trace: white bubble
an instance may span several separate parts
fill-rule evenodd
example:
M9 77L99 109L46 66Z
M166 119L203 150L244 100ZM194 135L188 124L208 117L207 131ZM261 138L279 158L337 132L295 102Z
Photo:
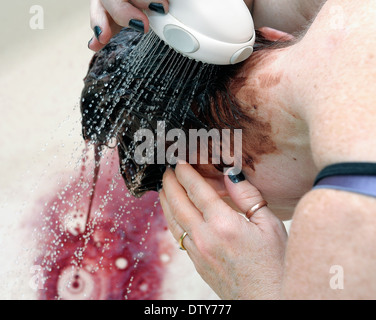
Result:
M168 254L161 254L160 257L160 261L164 263L166 263L170 262L171 258Z
M148 284L146 283L144 283L139 286L141 287L139 287L142 292L147 292L148 288Z
M119 257L121 258L116 259L115 264L116 267L120 270L125 270L128 266L128 260L123 257Z
M57 286L58 294L61 299L68 300L82 300L89 299L93 298L95 283L91 275L86 271L82 269L77 271L74 267L67 267L61 274Z
M64 216L63 225L64 230L69 232L70 233L74 236L81 234L85 231L86 223L86 215L78 211L74 210Z

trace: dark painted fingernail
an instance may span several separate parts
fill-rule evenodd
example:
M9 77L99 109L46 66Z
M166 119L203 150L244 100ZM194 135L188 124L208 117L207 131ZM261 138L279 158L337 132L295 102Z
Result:
M102 31L100 27L99 26L95 26L94 28L94 32L95 36L98 40L99 42L99 37L102 33Z
M235 184L239 183L246 180L246 179L243 173L241 172L237 174L233 174L231 170L228 174L230 180Z
M138 31L144 33L144 24L141 20L131 19L129 22L129 27Z
M88 48L91 49L90 46L93 40L93 36L89 41L88 44Z
M160 180L157 184L156 188L158 193L160 193L162 191L163 187L163 182L161 181Z
M161 175L163 176L166 170L167 170L167 166L165 165L160 165L159 168Z
M151 10L161 14L165 14L165 11L163 5L159 3L150 3L149 8Z

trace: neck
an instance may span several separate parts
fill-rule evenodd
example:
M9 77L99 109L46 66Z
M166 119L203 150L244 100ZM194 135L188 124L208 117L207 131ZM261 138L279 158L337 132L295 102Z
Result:
M253 113L253 109L263 109L266 111L278 110L283 109L289 114L299 118L301 111L298 104L299 98L296 94L290 79L294 78L292 66L295 64L292 60L293 54L293 46L280 49L268 49L255 52L251 58L245 63L236 77L230 86L231 90L240 102Z
M240 103L243 110L253 121L243 130L247 144L244 150L250 153L249 157L254 164L258 163L264 155L282 152L300 148L308 143L308 128L303 118L299 103L299 97L290 80L295 77L293 54L294 46L278 49L268 49L255 52L252 56L244 65L231 84L230 89Z

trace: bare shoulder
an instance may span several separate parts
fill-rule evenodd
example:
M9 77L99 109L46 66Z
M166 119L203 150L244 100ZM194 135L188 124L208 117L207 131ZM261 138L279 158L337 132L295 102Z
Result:
M351 161L376 161L376 36L376 9L372 0L360 1L347 1L331 0L326 3L304 38L298 46L305 64L301 62L300 77L306 79L302 84L301 90L302 94L308 102L305 110L306 118L309 123L312 149L316 164L321 168L333 163Z

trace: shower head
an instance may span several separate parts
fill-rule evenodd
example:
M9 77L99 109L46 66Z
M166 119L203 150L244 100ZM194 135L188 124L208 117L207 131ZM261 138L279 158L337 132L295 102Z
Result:
M165 43L183 55L201 62L218 65L227 65L240 63L248 58L253 52L253 46L255 42L255 31L252 17L248 9L243 0L169 0L169 14L163 15L149 10L145 11L149 19L151 28Z

